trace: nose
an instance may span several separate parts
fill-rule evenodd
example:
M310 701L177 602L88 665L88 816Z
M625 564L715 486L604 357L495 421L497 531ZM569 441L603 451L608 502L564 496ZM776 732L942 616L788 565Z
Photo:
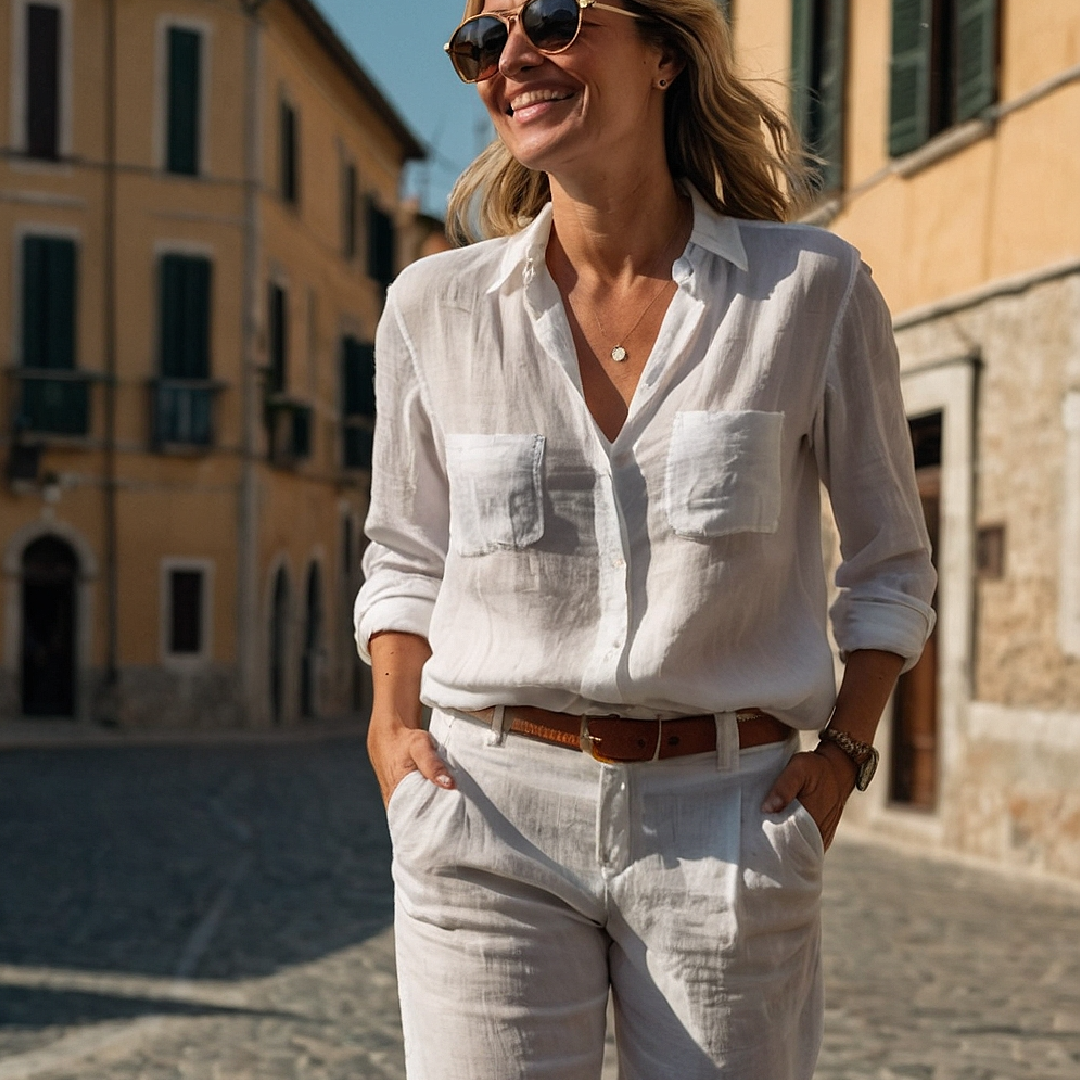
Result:
M499 72L504 76L511 76L543 62L543 57L525 35L519 17L513 16L509 21L508 39L499 60Z

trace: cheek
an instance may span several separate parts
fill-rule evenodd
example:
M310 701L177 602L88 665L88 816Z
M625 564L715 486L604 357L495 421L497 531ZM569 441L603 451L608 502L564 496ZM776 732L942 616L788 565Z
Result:
M496 108L494 90L491 85L492 79L477 85L477 90L480 101L490 116L497 119L501 114L501 110Z

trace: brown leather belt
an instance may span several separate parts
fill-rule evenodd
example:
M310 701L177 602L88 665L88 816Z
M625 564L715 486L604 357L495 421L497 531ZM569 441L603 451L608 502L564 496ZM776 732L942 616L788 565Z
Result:
M616 716L584 716L560 713L529 706L506 706L503 730L555 745L583 751L602 763L619 764L652 761L708 752L716 750L716 722L712 713L666 720L645 720ZM786 740L794 730L776 718L756 708L737 712L740 749ZM490 725L494 719L495 708L467 713Z

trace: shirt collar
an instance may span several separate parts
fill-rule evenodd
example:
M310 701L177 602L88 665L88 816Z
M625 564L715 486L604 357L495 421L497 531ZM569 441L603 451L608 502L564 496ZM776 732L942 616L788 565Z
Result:
M694 222L690 242L729 261L744 273L749 271L748 259L737 220L717 213L704 199L693 185L686 184L694 209Z
M742 240L738 222L734 219L717 213L692 185L686 185L692 201L694 212L694 222L689 242L727 260L745 273L749 268L747 254ZM550 200L527 227L508 238L495 276L487 290L488 294L497 292L518 268L522 268L526 277L532 276L538 261L544 260L551 226L552 208Z

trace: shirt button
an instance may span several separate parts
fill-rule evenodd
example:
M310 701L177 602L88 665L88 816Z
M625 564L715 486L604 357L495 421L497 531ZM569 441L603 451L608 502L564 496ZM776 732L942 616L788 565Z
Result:
M611 560L612 567L617 570L621 570L625 568L626 564L625 560L620 557L616 557Z
M632 458L630 452L626 450L622 450L615 454L613 458L614 464L619 467L624 467L631 463Z

